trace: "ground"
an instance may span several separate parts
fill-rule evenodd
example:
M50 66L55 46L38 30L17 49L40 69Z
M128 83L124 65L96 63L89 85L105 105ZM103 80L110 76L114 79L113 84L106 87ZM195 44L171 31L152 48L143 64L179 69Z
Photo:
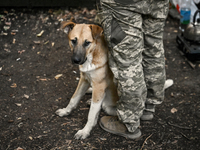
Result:
M78 66L72 64L70 59L71 55L68 44L66 34L60 30L60 21L63 19L69 19L73 16L77 23L83 22L88 23L93 21L95 14L95 10L88 11L86 8L74 9L38 9L9 8L5 9L0 9L0 27L1 31L0 40L0 129L0 150L7 150L21 149L28 150L54 150L77 149L104 149L102 150L132 149L136 150L143 149L151 150L160 149L170 149L197 150L200 146L200 82L199 78L200 74L200 66L196 62L196 67L192 68L185 57L181 55L180 51L177 47L176 39L178 28L177 21L168 16L164 34L164 43L166 54L166 70L167 78L174 79L174 85L166 90L164 102L156 108L156 113L153 121L142 121L141 124L142 135L139 139L131 140L105 132L97 124L92 131L90 136L84 140L78 140L74 139L74 135L78 130L83 128L86 122L89 109L85 102L92 95L85 95L77 108L70 116L61 118L54 114L57 109L65 107L68 103L77 85L79 78ZM100 116L106 115L102 110Z

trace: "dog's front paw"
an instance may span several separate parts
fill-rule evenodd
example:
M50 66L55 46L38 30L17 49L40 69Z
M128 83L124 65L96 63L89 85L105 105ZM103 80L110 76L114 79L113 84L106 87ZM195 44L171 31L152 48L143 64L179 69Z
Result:
M66 108L62 108L64 109L58 109L55 113L59 116L61 117L66 116L70 114L70 112L68 112Z
M89 133L84 131L85 130L79 130L75 135L75 139L83 139L87 138L90 134Z

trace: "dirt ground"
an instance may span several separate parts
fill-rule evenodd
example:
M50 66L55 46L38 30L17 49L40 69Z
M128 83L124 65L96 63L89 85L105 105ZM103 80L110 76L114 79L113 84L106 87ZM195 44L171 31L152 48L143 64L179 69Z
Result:
M142 137L136 140L131 140L105 132L97 124L93 129L90 136L84 140L75 140L74 135L78 130L83 128L86 122L89 109L85 102L92 95L85 95L77 108L70 116L61 118L55 115L55 111L59 108L65 107L68 103L77 85L79 78L78 66L71 64L71 55L66 36L60 29L60 22L62 18L69 19L73 16L78 23L88 23L93 21L95 14L95 10L79 9L41 9L34 9L12 8L2 9L1 7L0 12L0 35L0 128L0 149L3 150L40 150L54 150L77 149L84 149L89 150L94 149L113 150L124 149L137 150L141 149L152 150L162 149L163 150L177 150L181 149L186 150L198 150L200 146L200 65L196 62L196 67L192 68L185 57L181 55L176 43L176 38L178 29L178 25L176 21L168 17L166 24L164 36L164 42L166 53L166 64L167 78L174 79L174 85L166 90L166 96L165 100L156 110L155 118L151 121L141 121ZM106 115L102 110L100 116Z

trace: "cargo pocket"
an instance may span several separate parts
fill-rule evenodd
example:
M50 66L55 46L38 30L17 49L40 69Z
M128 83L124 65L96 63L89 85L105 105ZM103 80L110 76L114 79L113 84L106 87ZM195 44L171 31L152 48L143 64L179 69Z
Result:
M126 37L126 33L122 30L119 24L116 19L113 18L111 22L111 35L110 40L112 47L116 46L118 44Z

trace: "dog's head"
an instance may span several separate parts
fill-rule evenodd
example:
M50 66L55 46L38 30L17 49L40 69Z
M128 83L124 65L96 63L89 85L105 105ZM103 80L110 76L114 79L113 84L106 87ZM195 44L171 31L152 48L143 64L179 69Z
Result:
M84 24L77 24L73 22L64 22L63 20L62 25L63 30L64 28L64 32L68 34L69 44L73 53L72 58L72 62L76 64L81 65L85 63L87 59L88 54L92 53L94 50L96 46L98 39L100 39L103 32L103 30L100 26L96 25Z

